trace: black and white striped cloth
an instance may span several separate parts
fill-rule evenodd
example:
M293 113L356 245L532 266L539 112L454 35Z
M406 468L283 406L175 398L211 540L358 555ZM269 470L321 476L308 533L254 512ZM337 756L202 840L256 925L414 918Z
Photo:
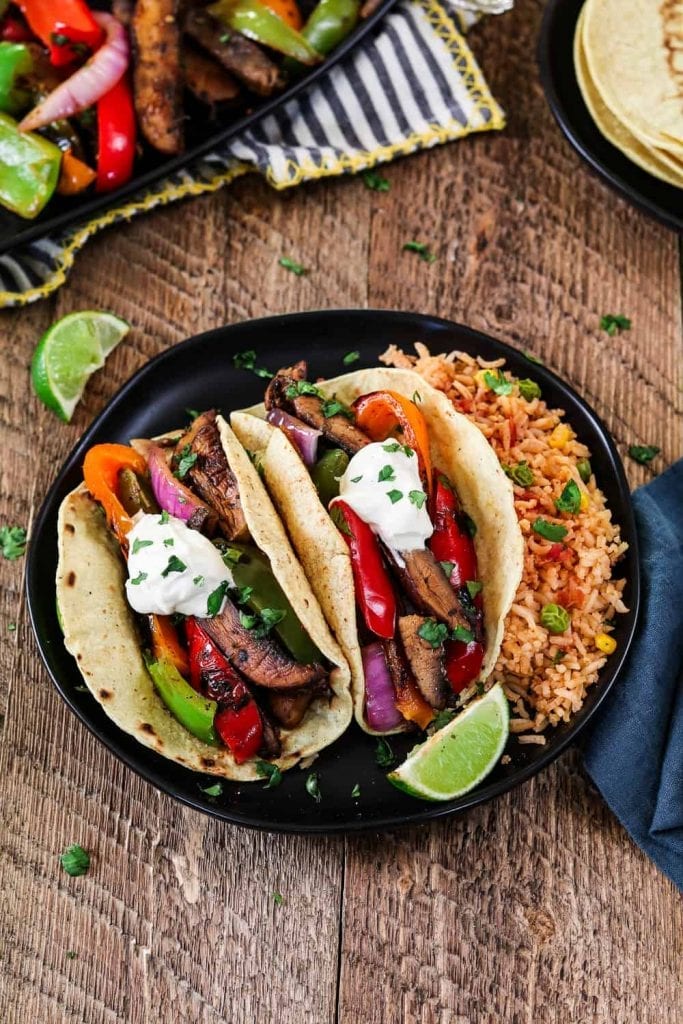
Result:
M472 132L503 128L505 117L492 95L462 34L473 16L448 12L438 0L404 0L383 19L375 34L364 41L311 88L253 126L241 136L137 197L85 224L70 227L54 237L46 237L0 257L0 306L21 305L46 296L64 282L78 251L92 234L108 225L176 199L213 191L244 173L259 171L275 189L282 189L325 176L354 173L421 149L456 139Z

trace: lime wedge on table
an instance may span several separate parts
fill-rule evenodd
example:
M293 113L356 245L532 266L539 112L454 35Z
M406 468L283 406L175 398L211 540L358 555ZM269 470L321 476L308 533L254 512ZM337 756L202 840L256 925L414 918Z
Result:
M106 357L128 332L130 326L127 322L111 313L96 311L81 311L66 315L50 327L42 337L34 353L31 369L32 382L35 392L41 401L68 423L92 373L103 366Z
M479 783L493 768L503 752L509 734L509 714L508 703L501 687L498 683L481 698L474 701L447 725L413 750L404 763L388 775L389 780L398 788L414 796L430 800L449 800L466 793Z

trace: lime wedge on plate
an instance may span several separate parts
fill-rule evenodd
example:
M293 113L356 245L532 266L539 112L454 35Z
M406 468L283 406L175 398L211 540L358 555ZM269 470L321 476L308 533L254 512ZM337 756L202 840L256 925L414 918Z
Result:
M453 799L471 790L493 769L503 752L509 733L509 712L508 703L500 684L496 684L490 691L470 704L453 720L410 753L405 762L388 775L388 779L398 788L413 796L436 801Z
M69 421L90 376L104 365L105 358L129 331L130 325L122 319L110 313L97 311L81 311L66 315L50 327L42 337L34 353L31 369L31 377L36 396L65 421Z

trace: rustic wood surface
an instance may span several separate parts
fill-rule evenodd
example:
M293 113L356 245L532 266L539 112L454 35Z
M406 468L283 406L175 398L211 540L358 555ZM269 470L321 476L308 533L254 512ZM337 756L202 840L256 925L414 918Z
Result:
M602 802L572 753L510 795L461 818L416 831L355 839L271 837L227 827L177 805L123 767L66 711L41 667L24 608L21 561L2 564L0 800L0 1019L11 1024L142 1024L158 1022L293 1024L485 1024L489 1022L649 1024L683 1021L683 909L674 888L633 844ZM627 463L634 486L681 454L681 298L677 239L603 188L563 141L545 105L533 57L542 3L520 0L514 13L479 26L470 38L508 115L509 129L432 150L390 167L391 192L369 193L358 180L337 180L278 196L257 179L243 179L231 189L141 218L92 240L59 295L23 311L2 313L0 522L29 524L67 450L119 386L152 355L192 333L244 317L326 306L375 306L427 311L462 320L532 350L579 388L609 424L623 452L630 442L656 443L664 452L651 471ZM31 396L26 372L36 339L51 321L70 310L110 307L134 323L131 335L92 381L71 425L62 425ZM58 869L57 854L74 841L94 852L90 874L74 880ZM622 311L634 320L631 332L612 338L598 330L599 315ZM431 267L399 250L412 236L430 241L439 258ZM298 280L276 265L285 253L311 269Z

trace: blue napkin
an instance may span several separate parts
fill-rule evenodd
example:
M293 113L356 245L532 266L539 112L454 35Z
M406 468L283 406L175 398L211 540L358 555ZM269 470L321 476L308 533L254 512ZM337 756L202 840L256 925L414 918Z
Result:
M584 754L586 768L605 800L632 837L666 875L683 891L683 459L659 477L635 492L633 497L640 545L643 592L642 619L623 675L619 679L586 742Z

